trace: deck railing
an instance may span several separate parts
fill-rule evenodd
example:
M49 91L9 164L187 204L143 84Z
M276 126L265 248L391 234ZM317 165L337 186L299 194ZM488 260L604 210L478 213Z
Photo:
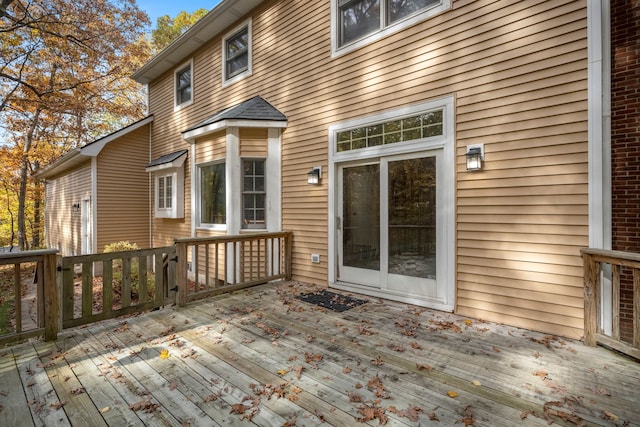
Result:
M119 316L157 308L173 303L175 294L176 262L174 245L167 247L65 257L61 258L60 263L62 298L62 328L68 328Z
M176 240L176 249L178 261L178 304L183 305L194 300L240 289L274 280L291 277L291 256L292 234L288 232L276 232L244 235L181 239Z
M617 251L594 249L589 248L581 250L584 266L584 294L585 300L584 323L584 341L586 345L593 346L599 343L634 357L640 359L640 254ZM632 280L632 338L630 343L621 340L620 328L621 310L621 271L623 267L631 270ZM603 320L602 315L603 288L601 280L603 265L611 265L611 310L604 310L610 314L611 334L605 333L602 327Z
M4 253L0 254L0 266L13 266L13 289L8 289L0 296L3 300L0 304L0 317L8 330L2 332L0 336L0 345L31 337L44 335L45 339L55 339L58 329L59 310L58 295L56 284L56 250L39 250L26 252ZM35 263L35 276L32 281L34 289L33 309L24 306L26 294L23 290L24 281L22 272L30 267L27 265ZM32 320L31 314L35 315Z
M13 287L0 296L0 324L12 325L10 331L8 327L0 328L0 345L36 336L44 336L46 340L54 340L59 330L165 306L176 301L183 305L193 300L279 279L291 278L291 256L292 234L288 232L279 232L208 238L178 239L173 246L148 249L64 257L58 256L56 250L46 250L0 254L0 265L13 265ZM34 276L22 277L27 265L35 263L34 297L36 318L27 328L23 319L25 300L23 288Z

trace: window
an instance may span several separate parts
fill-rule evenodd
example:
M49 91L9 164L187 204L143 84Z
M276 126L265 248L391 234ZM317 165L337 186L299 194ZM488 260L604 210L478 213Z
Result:
M373 124L342 131L336 133L336 152L340 152L376 146L416 140L431 137L443 135L443 110L437 110L407 117Z
M192 64L191 62L179 68L178 69L175 74L175 107L178 108L191 104L193 100L192 77Z
M157 197L158 203L158 209L171 209L173 205L172 195L173 195L173 175L168 175L166 176L158 176L158 193Z
M266 228L265 213L266 198L265 171L265 160L243 160L243 180L242 205L243 215L242 228L257 228L261 229Z
M335 0L334 33L336 40L334 44L334 50L339 50L346 46L357 47L369 42L371 38L399 30L435 14L449 7L451 0Z
M224 162L200 166L200 225L217 225L226 224L226 196L225 163Z
M223 83L229 84L251 73L251 31L249 22L236 29L227 36L223 41Z

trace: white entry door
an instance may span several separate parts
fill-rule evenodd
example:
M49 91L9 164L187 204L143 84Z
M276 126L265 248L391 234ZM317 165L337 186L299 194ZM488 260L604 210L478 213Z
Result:
M338 225L336 244L338 257L337 274L338 281L394 295L430 301L439 304L445 304L448 284L439 275L446 252L445 226L442 191L439 184L441 149L433 151L384 157L366 162L352 162L337 165L338 185L337 211Z

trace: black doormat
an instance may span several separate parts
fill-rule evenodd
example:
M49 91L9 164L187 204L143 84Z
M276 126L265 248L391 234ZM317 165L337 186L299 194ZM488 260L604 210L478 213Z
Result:
M324 290L316 292L298 295L296 298L309 303L325 308L338 312L342 312L363 304L367 302L367 300L358 299Z

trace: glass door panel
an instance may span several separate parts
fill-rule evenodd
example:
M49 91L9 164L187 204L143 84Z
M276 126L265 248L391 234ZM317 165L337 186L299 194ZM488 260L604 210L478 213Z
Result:
M340 279L362 284L379 286L380 257L381 253L380 240L380 164L372 164L343 167L340 199L341 209L341 240L339 273Z
M435 157L420 158L388 162L388 242L388 273L393 274L431 279L436 279L436 162Z

